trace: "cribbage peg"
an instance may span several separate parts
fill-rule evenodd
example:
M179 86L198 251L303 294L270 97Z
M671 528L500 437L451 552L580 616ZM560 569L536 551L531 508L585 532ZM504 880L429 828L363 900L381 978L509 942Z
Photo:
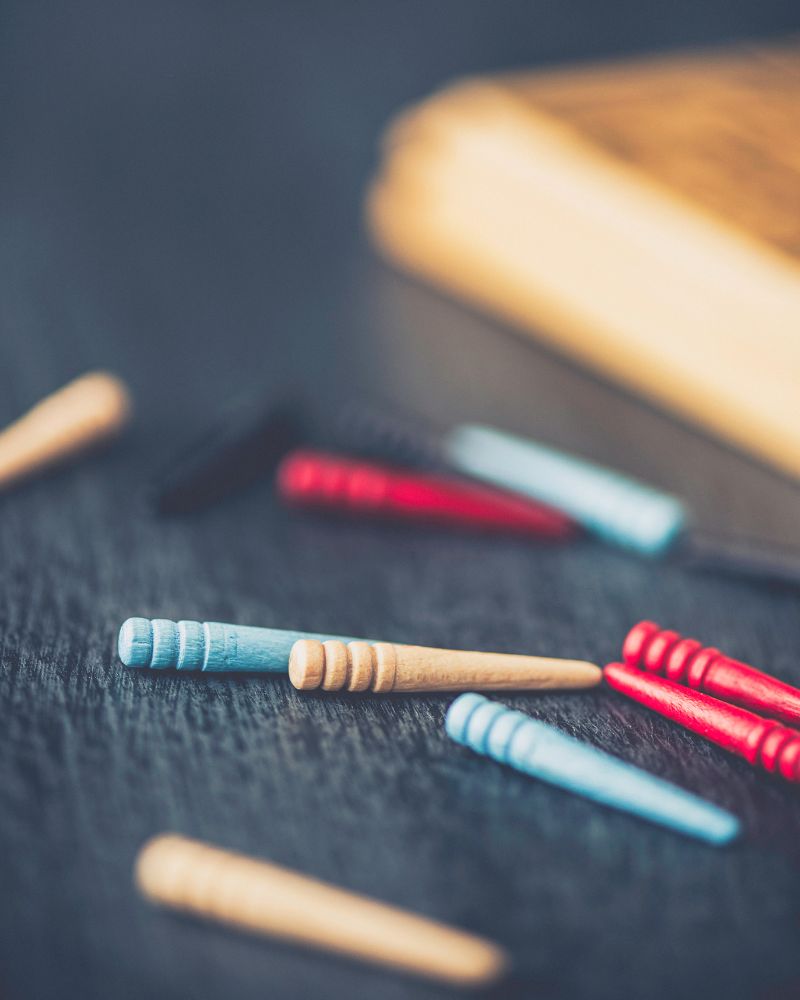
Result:
M0 432L0 490L40 470L117 434L128 423L131 407L129 393L123 382L114 375L99 371L81 376L44 399Z
M625 663L665 677L669 680L755 711L761 714L794 724L800 723L800 690L747 664L728 657L714 647L705 647L697 640L683 637L675 631L663 630L654 622L642 621L630 630L623 645L623 658Z
M717 845L729 842L739 834L739 822L732 814L684 790L561 732L552 726L473 693L458 696L448 710L445 722L446 732L452 739L476 752L531 776L601 803Z
M575 456L487 426L477 425L458 425L443 437L443 452L452 467L464 473L550 505L566 513L602 539L647 555L660 555L672 546L685 528L687 511L683 503L676 498L607 468L592 464Z
M354 640L350 637L214 622L178 621L132 617L123 622L118 635L118 654L125 667L155 669L176 669L182 671L228 672L287 672L292 647L297 640L306 638Z
M270 936L463 987L481 987L498 979L509 965L505 953L493 943L469 933L272 864L173 834L157 836L143 846L136 863L135 880L140 890L151 902L266 936Z
M378 642L374 643L303 639L294 644L289 661L289 678L298 690L315 690L383 693L482 690L555 690L595 687L603 677L599 666L587 662L521 655L452 650Z
M800 782L800 733L747 710L628 665L613 662L604 668L605 681L614 689L667 718L672 720L728 751L744 758L752 765L778 775L791 782Z
M331 453L305 449L292 452L283 459L277 474L277 488L282 499L289 504L324 508L359 515L379 515L489 531L496 531L563 540L575 534L577 524L564 514L537 502L456 477L390 468L362 460L355 460Z

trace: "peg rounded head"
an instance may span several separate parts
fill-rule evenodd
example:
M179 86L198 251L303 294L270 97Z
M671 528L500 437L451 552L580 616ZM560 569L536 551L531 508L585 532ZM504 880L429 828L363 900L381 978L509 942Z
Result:
M153 636L151 623L149 619L138 617L133 617L126 620L120 628L118 640L118 653L120 659L126 667L148 667L152 658Z
M445 728L447 735L457 742L464 743L468 724L473 713L479 706L486 702L485 698L478 694L469 692L461 695L452 702L447 711L445 719Z
M322 682L325 660L325 651L321 642L314 640L300 640L293 645L289 663L289 679L293 686L300 690L310 690L318 688Z

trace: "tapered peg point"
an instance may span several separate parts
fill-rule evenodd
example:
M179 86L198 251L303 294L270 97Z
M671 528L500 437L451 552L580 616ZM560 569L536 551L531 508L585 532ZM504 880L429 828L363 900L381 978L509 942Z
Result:
M120 379L106 372L93 372L78 378L44 399L0 433L0 488L11 484L53 463L64 459L118 433L128 420L131 407L128 390Z

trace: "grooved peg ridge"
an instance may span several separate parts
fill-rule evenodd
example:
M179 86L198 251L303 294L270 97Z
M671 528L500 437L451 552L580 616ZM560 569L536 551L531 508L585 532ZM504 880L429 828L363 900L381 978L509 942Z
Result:
M573 738L548 725L474 693L463 694L450 705L445 721L446 731L451 738L479 753L527 774L599 802L717 845L727 843L739 834L739 822L731 814L679 788Z
M631 629L623 643L623 660L627 665L640 668L691 688L792 724L800 724L800 690L747 664L728 657L714 647L703 647L699 641L681 636L678 632L662 629L653 621L641 621Z
M517 655L441 649L377 642L373 643L304 639L294 644L289 661L289 674L292 685L301 690L346 690L352 692L370 691L374 693L426 691L556 689L574 689L594 686L600 682L603 674L598 666L586 662Z

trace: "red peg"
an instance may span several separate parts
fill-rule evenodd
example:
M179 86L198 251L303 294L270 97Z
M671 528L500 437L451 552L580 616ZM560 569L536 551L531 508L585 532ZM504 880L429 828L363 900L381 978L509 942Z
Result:
M713 647L703 647L697 640L684 638L676 632L663 630L654 622L642 621L631 629L623 645L623 658L626 664L659 674L669 679L718 698L752 709L771 717L795 724L800 723L800 690L746 664L729 658Z
M731 752L743 757L750 763L793 782L800 782L800 733L756 714L627 665L612 663L604 668L605 681L614 689Z
M289 453L278 468L277 481L279 494L286 502L296 505L311 505L341 510L356 514L378 514L476 527L560 539L571 537L576 531L575 522L557 510L501 491L446 476L404 472L362 461L356 461L321 452L303 450Z

